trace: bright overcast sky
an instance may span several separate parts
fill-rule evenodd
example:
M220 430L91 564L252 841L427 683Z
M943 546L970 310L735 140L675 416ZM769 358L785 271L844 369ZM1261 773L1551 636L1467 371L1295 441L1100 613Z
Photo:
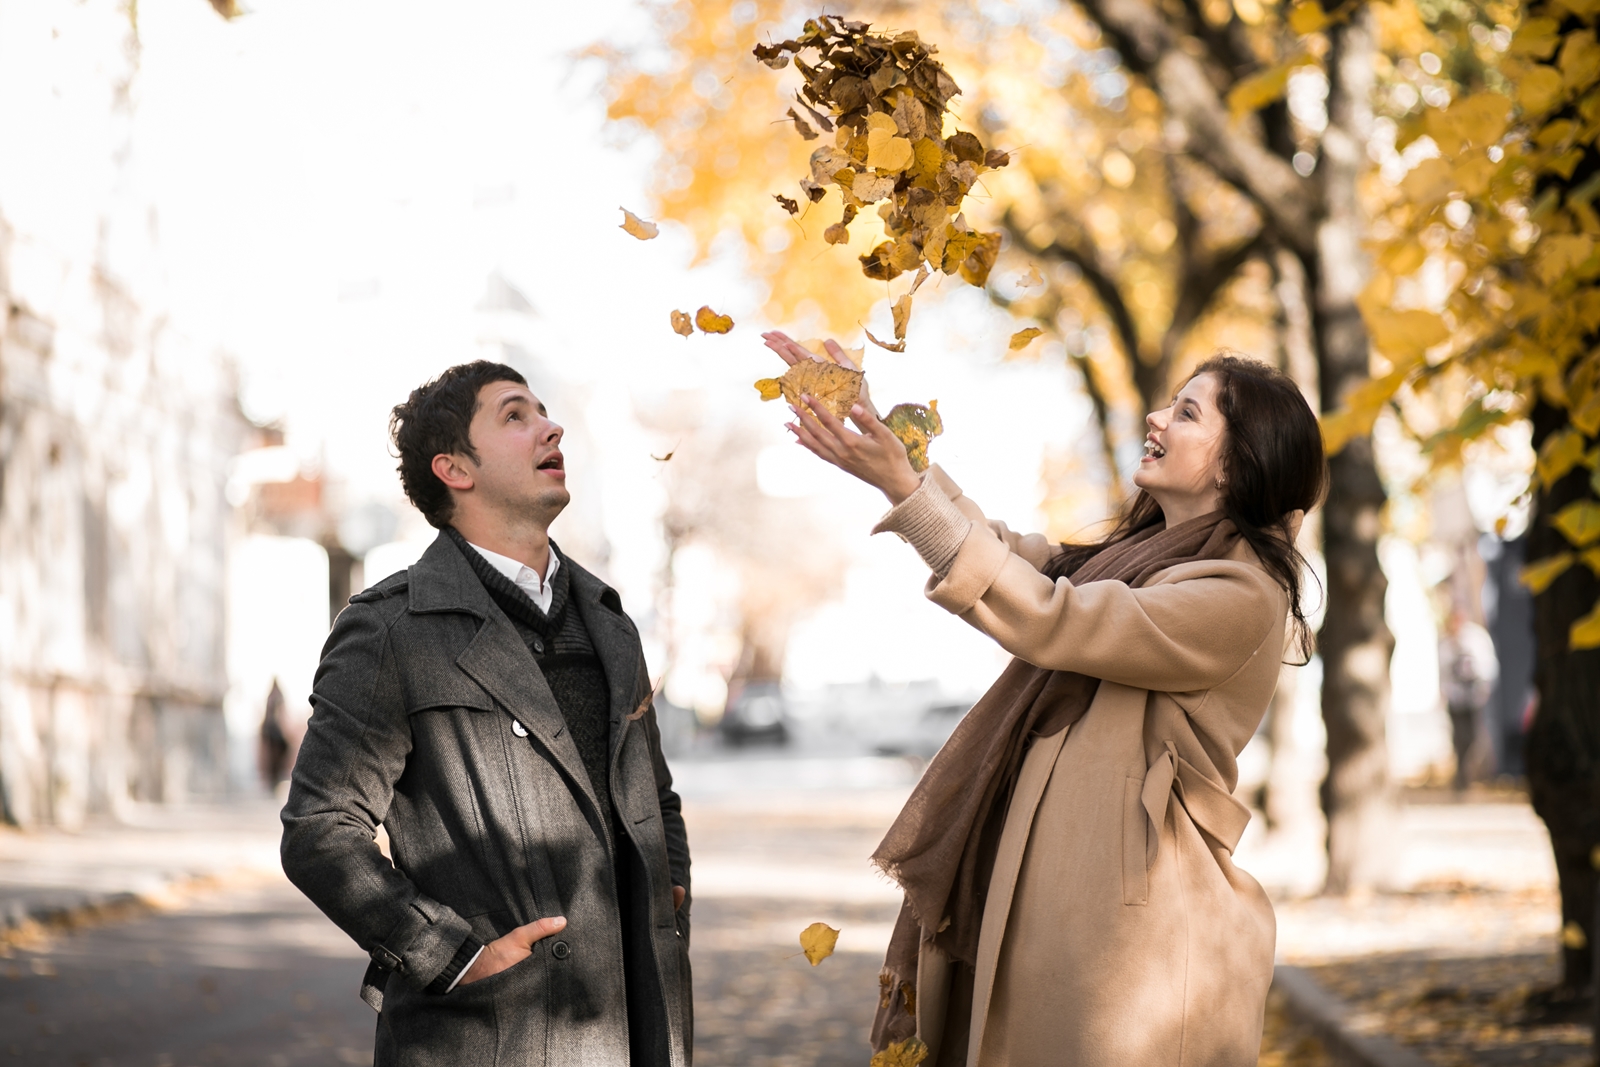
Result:
M660 553L649 505L659 443L631 420L636 406L662 402L670 389L705 388L722 405L758 404L749 382L776 369L759 344L761 292L726 262L689 272L689 242L671 226L655 241L640 244L617 230L619 203L648 214L649 149L608 147L595 69L568 58L590 42L633 38L646 24L642 9L619 0L564 5L498 0L449 4L368 0L253 0L251 14L226 24L201 0L140 0L141 57L136 154L141 182L154 193L175 318L189 334L233 351L243 370L247 411L257 418L281 418L301 455L322 460L355 500L398 497L384 435L388 408L447 365L484 355L485 315L474 310L496 269L527 295L536 309L522 342L573 397L584 396L595 469L572 472L575 495L604 482L613 577L636 612ZM989 511L1024 527L1035 521L1041 449L1078 440L1087 412L1059 363L1000 365L1011 324L976 292L951 284L943 304L920 309L910 355L873 355L874 395L882 400L939 398L948 431L933 453ZM876 669L890 677L938 676L965 690L994 676L986 641L920 600L921 568L905 545L867 546L866 532L882 500L835 474L812 483L862 552L847 598L797 639L790 665L843 679ZM850 655L827 656L828 626L849 625L851 601L904 605L908 628L893 647L852 638ZM680 339L667 330L667 311L707 304L732 313L740 324L730 336ZM775 445L786 412L768 405Z

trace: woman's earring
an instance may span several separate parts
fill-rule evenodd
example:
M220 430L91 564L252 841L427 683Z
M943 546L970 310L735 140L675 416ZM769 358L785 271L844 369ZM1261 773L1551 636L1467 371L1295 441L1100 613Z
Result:
M1219 478L1215 480L1215 488L1219 490L1223 489L1225 482Z

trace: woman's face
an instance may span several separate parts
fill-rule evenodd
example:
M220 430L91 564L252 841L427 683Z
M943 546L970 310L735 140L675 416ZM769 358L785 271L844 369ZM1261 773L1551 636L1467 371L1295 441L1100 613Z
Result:
M1152 496L1161 507L1169 526L1214 511L1220 506L1221 450L1226 432L1226 420L1217 407L1218 381L1210 373L1193 377L1176 395L1171 406L1148 414L1145 453L1133 482Z

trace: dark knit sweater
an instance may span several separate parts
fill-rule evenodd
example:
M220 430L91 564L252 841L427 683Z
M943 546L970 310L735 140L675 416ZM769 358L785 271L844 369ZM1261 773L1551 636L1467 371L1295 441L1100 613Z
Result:
M609 690L606 677L579 610L570 603L570 566L559 566L551 581L552 599L548 613L479 553L451 526L444 529L452 537L492 598L505 613L533 655L563 715L599 803L602 818L614 827L615 817L609 789ZM553 541L550 551L560 553Z

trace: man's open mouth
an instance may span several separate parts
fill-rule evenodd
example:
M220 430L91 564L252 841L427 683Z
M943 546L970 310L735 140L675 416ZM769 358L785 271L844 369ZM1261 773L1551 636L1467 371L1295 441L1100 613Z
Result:
M543 470L564 470L563 459L562 455L558 453L549 457L538 465L536 469Z

